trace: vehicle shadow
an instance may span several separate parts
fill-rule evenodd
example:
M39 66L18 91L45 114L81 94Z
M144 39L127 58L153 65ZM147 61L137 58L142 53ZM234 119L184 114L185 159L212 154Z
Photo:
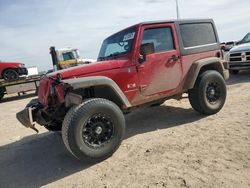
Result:
M230 74L230 78L228 79L226 83L228 84L226 85L233 85L241 83L250 82L250 70L246 70L244 71L240 71L238 74L234 75Z
M66 150L62 141L61 136L57 133L46 132L38 135L29 136L10 144L0 147L0 187L17 187L21 188L34 187L40 187L61 179L72 174L83 170L90 167L91 165L77 160ZM127 129L125 139L127 139L135 135L152 131L159 129L166 129L170 127L182 125L205 117L190 109L185 109L176 107L162 106L140 109L126 116Z
M38 135L34 135L26 137L19 141L0 147L0 187L9 188L13 188L17 187L21 188L40 187L82 170L89 167L89 164L84 164L69 155L64 146L60 135L57 133L46 132Z
M207 117L198 113L191 108L187 109L177 107L167 106L159 106L157 107L152 107L143 109L139 109L136 111L126 116L126 134L125 138L129 138L135 135L148 132L155 131L160 129L164 129L176 126L179 126L188 123L193 122L205 117Z
M25 94L18 96L12 96L4 97L1 101L0 99L0 103L2 103L14 101L20 100L28 98L34 97L37 95L34 93L27 93L29 94Z

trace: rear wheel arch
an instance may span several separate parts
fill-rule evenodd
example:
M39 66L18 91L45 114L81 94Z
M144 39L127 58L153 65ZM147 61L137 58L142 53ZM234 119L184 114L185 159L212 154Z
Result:
M218 71L223 77L223 68L220 63L221 62L213 62L215 63L210 63L201 67L201 68L198 75L200 75L204 72L208 70L213 70Z
M206 59L199 60L195 62L194 62L189 71L186 77L186 80L184 84L184 89L187 90L191 89L194 87L197 80L200 75L206 71L211 70L213 70L218 72L223 76L221 77L225 78L224 74L224 70L225 70L222 63L221 62L219 58L204 58Z

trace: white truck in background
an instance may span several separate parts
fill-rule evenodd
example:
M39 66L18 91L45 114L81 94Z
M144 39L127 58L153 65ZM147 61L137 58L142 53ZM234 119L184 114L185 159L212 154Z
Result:
M74 48L66 47L68 48L55 49L55 47L53 46L51 47L50 48L50 52L52 59L53 65L53 69L54 71L68 68L80 65L92 63L96 62L96 59L84 59L80 57L80 54L78 49Z

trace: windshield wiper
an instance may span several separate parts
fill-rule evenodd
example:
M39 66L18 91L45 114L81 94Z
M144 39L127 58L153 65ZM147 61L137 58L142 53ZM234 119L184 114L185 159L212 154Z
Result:
M108 60L106 59L114 58L118 55L120 55L120 53L116 53L118 52L114 53L113 53L107 56L103 57L101 57L97 58L101 61Z
M105 59L105 57L98 57L98 61L104 61Z
M107 58L114 57L115 57L120 54L116 52L117 53L113 53L107 56Z

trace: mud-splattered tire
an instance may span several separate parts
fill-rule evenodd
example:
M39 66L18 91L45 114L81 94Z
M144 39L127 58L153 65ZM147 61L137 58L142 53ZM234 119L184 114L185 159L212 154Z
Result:
M189 90L189 100L192 107L197 111L203 114L210 115L214 114L220 111L223 106L225 102L227 93L226 86L224 79L219 72L213 70L209 70L202 73L198 78L193 89Z
M122 112L118 106L112 102L108 100L99 98L93 98L95 99L90 99L77 106L72 107L67 113L63 122L62 129L62 135L63 141L66 147L74 156L80 160L88 162L96 162L101 161L109 157L117 150L121 143L125 132L125 119Z

